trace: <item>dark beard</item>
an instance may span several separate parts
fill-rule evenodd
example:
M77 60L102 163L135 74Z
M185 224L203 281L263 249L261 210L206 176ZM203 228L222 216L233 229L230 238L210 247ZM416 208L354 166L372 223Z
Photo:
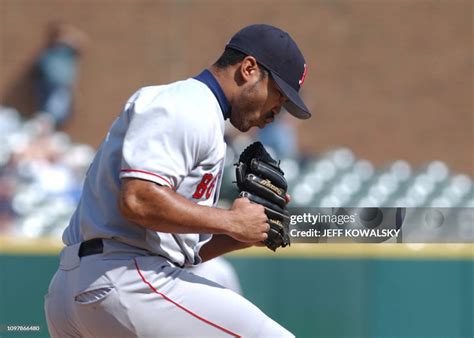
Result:
M253 96L256 87L260 81L258 81L251 87L243 92L239 100L233 105L232 109L232 113L230 119L231 124L241 132L247 132L253 125L251 124L252 122L248 117L249 112L253 112L257 110L257 105L254 101Z

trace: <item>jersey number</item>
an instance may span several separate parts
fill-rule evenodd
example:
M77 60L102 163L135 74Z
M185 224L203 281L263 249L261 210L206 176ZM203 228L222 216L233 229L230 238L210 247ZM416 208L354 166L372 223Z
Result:
M215 178L212 174L206 173L203 177L201 181L198 185L195 192L192 197L195 199L201 199L204 195L204 193L207 200L210 197L213 190L216 184L217 178L219 176L215 176Z

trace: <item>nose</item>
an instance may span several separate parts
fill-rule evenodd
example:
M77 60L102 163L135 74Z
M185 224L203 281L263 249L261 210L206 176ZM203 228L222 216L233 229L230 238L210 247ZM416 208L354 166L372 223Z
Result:
M267 124L273 122L274 120L274 115L270 116L265 119L265 123Z
M278 114L281 112L282 106L281 104L279 105L273 109L272 108L273 116L279 115Z

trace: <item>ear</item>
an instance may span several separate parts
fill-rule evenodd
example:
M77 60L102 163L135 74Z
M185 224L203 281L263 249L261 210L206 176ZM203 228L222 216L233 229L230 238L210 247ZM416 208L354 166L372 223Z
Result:
M240 65L240 74L244 82L252 82L258 81L259 77L259 70L260 72L256 59L252 56L246 56L242 61Z

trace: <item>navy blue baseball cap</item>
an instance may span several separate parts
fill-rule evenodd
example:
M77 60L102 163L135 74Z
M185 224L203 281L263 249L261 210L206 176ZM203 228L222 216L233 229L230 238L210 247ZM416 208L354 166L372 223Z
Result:
M308 119L312 115L299 95L299 91L304 82L307 72L307 68L305 60L301 52L295 42L287 32L273 26L264 24L256 24L245 27L234 35L228 43L226 48L231 48L239 51L247 55L255 57L258 63L268 70L276 83L280 89L289 100L283 105L289 113L300 119Z

